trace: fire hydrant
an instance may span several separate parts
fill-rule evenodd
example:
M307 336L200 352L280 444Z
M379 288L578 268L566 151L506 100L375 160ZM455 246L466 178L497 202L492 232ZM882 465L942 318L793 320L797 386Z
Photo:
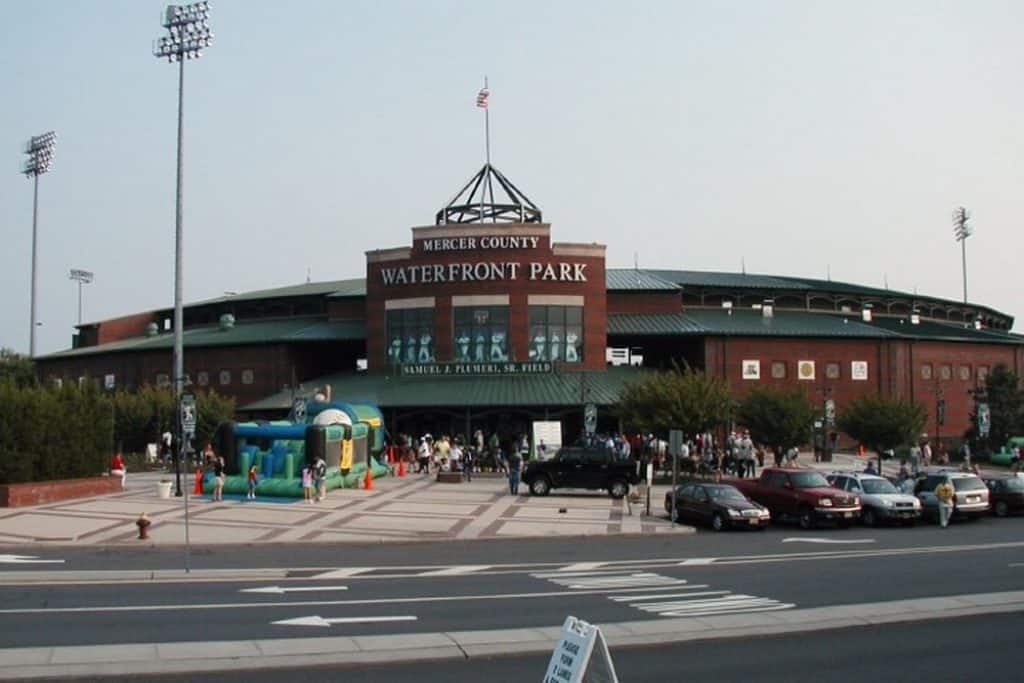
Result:
M136 521L139 531L138 539L148 539L148 527L150 526L151 522L145 512L143 512Z

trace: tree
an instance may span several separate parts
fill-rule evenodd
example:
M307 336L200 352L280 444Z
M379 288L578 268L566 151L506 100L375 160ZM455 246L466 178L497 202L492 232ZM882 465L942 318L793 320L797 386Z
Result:
M670 371L648 373L635 382L629 383L623 389L615 411L624 424L642 431L663 434L672 429L679 429L689 435L697 434L727 423L731 418L735 404L725 383L684 365L674 364Z
M926 420L926 411L924 406L898 397L889 397L878 394L871 394L855 398L840 410L837 420L837 426L845 433L876 451L878 455L880 472L883 452L913 442L920 434Z
M16 387L26 387L34 385L36 381L34 366L32 359L7 348L0 348L0 381L12 381Z
M811 439L814 420L818 413L816 409L800 389L787 390L770 388L755 388L740 403L737 421L750 431L752 440L766 446L776 453L789 447L805 444Z
M975 452L994 451L1005 445L1010 437L1024 434L1024 391L1016 374L1004 365L1000 364L995 366L985 379L984 394L984 402L988 404L990 415L990 430L988 438L982 440L978 434L976 409L971 415L971 425L964 435L967 440L971 441Z

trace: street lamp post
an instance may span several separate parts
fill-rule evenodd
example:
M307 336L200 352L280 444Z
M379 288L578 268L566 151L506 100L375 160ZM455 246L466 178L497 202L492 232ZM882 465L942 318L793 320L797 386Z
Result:
M27 177L31 177L34 182L32 237L31 288L30 319L30 358L34 358L36 354L37 298L37 229L39 176L49 171L52 162L53 150L56 138L56 132L50 131L31 138L26 144L24 152L28 157L23 166L22 173Z
M968 303L967 286L966 257L966 239L973 233L973 229L968 223L970 215L966 208L962 206L953 211L953 222L955 239L961 243L962 251L963 295L964 304Z
M69 279L74 280L78 282L78 325L82 325L82 285L91 283L94 278L93 272L77 269L70 269Z
M177 135L177 154L175 230L174 322L173 361L172 374L176 407L179 414L184 377L183 362L183 312L182 301L183 279L183 237L182 216L183 194L183 90L184 62L188 59L198 59L202 54L202 48L207 47L212 43L213 36L208 26L209 2L201 2L183 6L171 5L167 6L162 24L170 34L159 39L154 46L154 55L179 64ZM181 455L182 433L179 423L177 433L177 458ZM180 475L177 489L180 490Z
M212 44L213 35L209 28L209 2L200 2L187 5L167 5L163 17L162 26L168 30L168 35L158 39L154 46L153 55L179 64L177 139L176 203L175 212L175 255L173 343L173 367L172 371L177 421L175 462L176 468L177 494L181 493L181 475L178 463L183 454L184 432L181 416L181 407L184 379L183 356L183 312L182 299L183 281L182 248L183 140L183 91L184 63L186 59L197 59L202 56L202 49ZM186 498L186 570L188 570L188 554L187 495Z

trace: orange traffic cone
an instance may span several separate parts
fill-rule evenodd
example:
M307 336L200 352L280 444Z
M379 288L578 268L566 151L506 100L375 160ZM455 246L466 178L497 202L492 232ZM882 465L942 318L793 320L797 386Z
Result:
M858 454L859 456L863 456L865 452L865 450L863 444L858 445Z
M367 464L366 472L364 482L364 490L372 490L373 486L373 480L371 470L371 465Z
M196 495L202 495L202 470L197 467L195 474L194 491L192 492Z
M405 476L405 463L404 459L399 459L398 464L397 472L397 476L401 478Z

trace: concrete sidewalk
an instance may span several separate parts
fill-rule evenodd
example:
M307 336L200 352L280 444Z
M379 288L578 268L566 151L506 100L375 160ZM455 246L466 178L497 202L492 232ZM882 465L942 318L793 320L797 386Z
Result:
M652 517L641 516L641 508L598 492L554 492L547 497L510 496L504 479L475 477L473 483L443 484L422 474L374 479L372 490L350 489L331 491L325 500L311 505L300 499L227 497L223 502L211 502L209 495L188 496L189 541L198 545L282 543L367 543L456 539L568 536L600 536L620 534L693 533L691 527L669 525L661 502L667 487L652 488ZM81 544L100 545L182 545L185 538L185 498L158 499L157 482L168 475L156 473L129 474L127 492L22 508L0 509L0 546ZM150 517L149 540L139 540L135 521L143 511Z

